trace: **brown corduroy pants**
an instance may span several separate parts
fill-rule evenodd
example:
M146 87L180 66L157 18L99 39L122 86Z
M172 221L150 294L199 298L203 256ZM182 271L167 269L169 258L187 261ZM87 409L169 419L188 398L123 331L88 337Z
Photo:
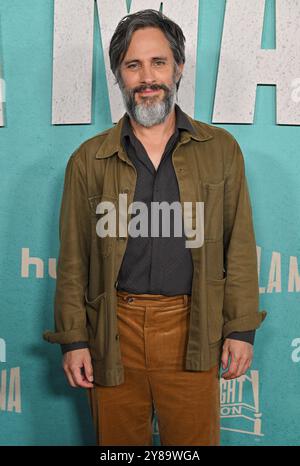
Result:
M189 327L190 303L190 295L169 296L148 294L133 294L117 290L118 299L117 304L118 328L122 359L124 366L124 384L110 387L95 384L93 388L87 389L88 400L97 436L97 445L141 445L148 446L152 445L153 406L156 412L161 445L171 445L208 446L220 444L220 413L219 364L207 371L188 371L183 368Z

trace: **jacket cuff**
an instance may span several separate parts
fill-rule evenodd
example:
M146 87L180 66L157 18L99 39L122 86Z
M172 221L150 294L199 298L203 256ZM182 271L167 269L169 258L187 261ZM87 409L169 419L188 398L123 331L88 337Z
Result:
M248 331L249 329L253 330L259 328L262 322L265 318L267 314L266 310L261 310L263 311L258 312L254 315L247 315L227 322L223 327L223 338L227 338L230 333L238 331Z
M43 339L51 343L67 344L70 343L81 341L88 341L88 336L87 329L85 328L76 328L78 329L73 329L62 332L53 332L49 330L43 332Z

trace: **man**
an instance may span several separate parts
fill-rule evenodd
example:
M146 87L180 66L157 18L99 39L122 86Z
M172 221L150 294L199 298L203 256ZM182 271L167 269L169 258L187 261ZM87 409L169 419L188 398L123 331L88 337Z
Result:
M161 13L151 10L145 10L127 16L120 21L110 43L111 67L122 92L126 113L116 126L86 141L72 154L67 165L60 217L60 249L55 300L55 332L44 332L45 340L62 344L64 370L71 387L86 387L99 445L151 445L153 412L157 414L161 445L220 445L219 364L228 371L221 375L226 379L238 378L250 367L253 356L254 333L266 315L266 311L258 312L258 286L256 250L250 203L241 150L232 135L223 129L197 121L186 115L175 102L185 63L184 36L179 26ZM155 202L204 202L204 242L198 247L186 247L185 235L175 236L175 220L169 236L149 234L154 221L147 210L149 223L148 235L117 236L97 234L96 228L103 219L99 205L105 201L111 213L120 211L119 194L126 194L128 205L135 201L149 208Z

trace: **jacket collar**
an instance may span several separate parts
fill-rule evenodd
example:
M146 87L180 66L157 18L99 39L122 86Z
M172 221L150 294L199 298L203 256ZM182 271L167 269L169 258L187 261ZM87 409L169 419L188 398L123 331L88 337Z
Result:
M192 133L192 135L197 136L195 132L194 128L187 117L177 104L175 104L175 117L176 121L175 130L185 130L188 132ZM134 135L131 124L130 119L128 114L126 113L124 117L124 120L121 131L121 142L123 142L126 136L127 137L128 137L132 140L130 141L134 140Z
M122 159L124 157L124 148L122 144L122 138L127 132L128 126L125 125L130 122L127 113L125 113L115 126L106 131L107 136L96 153L95 157L98 159L107 158L118 152ZM191 118L191 117L181 110L179 106L175 103L176 109L176 123L177 127L182 129L180 142L184 143L191 139L193 139L200 142L209 140L213 138L212 132L200 122L200 124Z

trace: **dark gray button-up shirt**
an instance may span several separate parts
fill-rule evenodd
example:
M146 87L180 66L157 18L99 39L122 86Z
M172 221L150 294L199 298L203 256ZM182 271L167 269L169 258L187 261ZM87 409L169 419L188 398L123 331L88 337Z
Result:
M180 200L177 180L172 161L172 154L179 137L179 131L183 129L193 131L193 127L176 105L176 128L174 133L170 138L166 146L159 165L156 170L143 145L134 135L128 115L125 119L121 135L123 145L129 157L135 166L137 173L137 181L133 202L142 201L147 207L148 231L146 236L133 237L129 235L126 249L119 273L117 289L121 289L134 293L147 293L168 295L191 294L193 270L193 263L190 248L185 247L186 238L183 231L183 220L181 215L182 236L178 237L174 235L174 213L170 208L170 223L166 217L160 213L160 222L156 223L158 228L159 236L151 236L151 209L151 203L165 201L169 204ZM164 220L170 229L170 235L162 237L162 224Z

